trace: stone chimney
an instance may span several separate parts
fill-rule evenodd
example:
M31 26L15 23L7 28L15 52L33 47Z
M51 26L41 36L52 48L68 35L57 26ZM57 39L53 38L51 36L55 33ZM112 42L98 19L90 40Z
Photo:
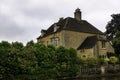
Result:
M77 8L74 13L74 18L78 20L79 22L81 19L81 12L79 8Z

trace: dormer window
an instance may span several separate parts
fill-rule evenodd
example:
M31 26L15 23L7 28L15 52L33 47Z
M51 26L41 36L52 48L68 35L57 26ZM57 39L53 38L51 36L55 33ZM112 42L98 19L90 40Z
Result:
M46 34L46 30L41 30L41 37L42 37Z
M59 28L59 27L56 23L54 26L54 32L56 32Z
M45 33L43 32L41 32L41 37L43 37Z

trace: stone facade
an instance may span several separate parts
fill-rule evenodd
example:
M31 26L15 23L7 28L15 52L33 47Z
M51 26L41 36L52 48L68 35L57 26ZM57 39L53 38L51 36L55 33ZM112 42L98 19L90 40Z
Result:
M55 38L58 38L58 44L55 46L63 46L67 48L73 48L77 49L83 42L88 36L95 36L98 34L85 33L81 32L77 32L73 31L64 30L59 32L58 32L47 36L40 39L38 39L38 42L42 43L46 45L56 45L54 44L53 44L51 40ZM98 41L95 45L94 47L87 49L85 49L77 50L78 56L87 56L85 57L90 56L88 57L92 56L90 57L95 56L99 56L101 55L106 56L106 53L109 52L114 53L114 50L108 41L105 41L105 46L106 47L102 48L102 41ZM103 36L105 37L105 35L100 35Z
M101 56L106 56L106 53L109 52L114 53L114 50L110 44L107 40L105 36L105 34L98 30L90 24L87 22L83 20L81 20L81 13L78 8L76 11L79 13L74 13L75 15L75 20L74 18L70 18L62 19L58 22L54 24L49 28L47 29L49 30L42 30L42 34L41 36L37 38L37 41L43 44L48 45L53 44L51 45L59 46L63 46L67 48L73 48L77 49L78 56L84 56L88 57L89 55L89 57L98 56L103 55ZM93 37L95 39L92 39L92 35ZM88 39L88 43L87 41ZM90 42L90 46L89 44Z

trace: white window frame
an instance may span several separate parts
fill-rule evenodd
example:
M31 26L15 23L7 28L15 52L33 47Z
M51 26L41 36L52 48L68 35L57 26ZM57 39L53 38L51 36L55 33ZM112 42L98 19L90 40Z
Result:
M59 38L51 38L51 41L52 45L58 46L59 42Z

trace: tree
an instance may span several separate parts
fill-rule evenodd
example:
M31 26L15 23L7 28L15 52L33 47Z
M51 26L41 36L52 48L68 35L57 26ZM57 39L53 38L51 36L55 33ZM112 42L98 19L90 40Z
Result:
M115 50L115 54L116 52L117 56L120 55L120 31L118 31L117 33L116 31L116 35L112 40L113 46Z
M64 47L61 46L57 48L57 69L59 73L58 77L64 77L68 76L68 74L67 70L69 65L68 65L70 58L69 54L68 49L67 49Z
M12 42L11 47L12 47L8 57L8 62L9 64L8 65L10 70L9 71L12 76L13 74L13 77L20 74L21 73L21 69L19 65L20 65L18 61L18 58L21 56L19 56L22 52L24 47L22 43L20 42Z
M69 61L68 66L69 64L68 69L69 77L72 76L70 77L75 77L76 76L78 71L79 71L79 66L78 62L79 56L78 58L77 53L75 49L71 48L67 50L69 50L68 53L69 51L68 55L69 53L69 59L70 57Z
M107 39L111 42L113 47L114 47L115 51L115 52L118 56L120 53L120 14L114 14L110 16L112 17L111 21L109 21L106 27L106 33Z
M98 63L98 58L94 57L89 57L85 60L87 61L87 65L90 66L97 65Z
M11 51L11 44L10 43L6 41L2 41L0 44L0 74L1 78L5 78L6 76L9 77L10 75L9 61L9 55Z
M21 65L19 65L21 69L21 73L24 74L34 74L36 66L37 66L37 62L35 54L35 50L33 46L34 46L34 42L33 41L29 41L31 42L28 42L26 46L25 46L21 52L22 53L17 56L19 56L18 59L18 63Z
M56 61L55 56L56 52L55 54L56 50L55 52L55 47L48 45L50 46L46 46L42 44L38 43L37 42L34 46L35 50L35 53L37 60L38 67L36 71L38 75L39 73L40 75L39 74L40 79L46 79L44 80L50 79L56 77L55 75L56 73L55 72L56 70L55 69L56 63L53 63Z
M1 43L0 41L0 79L7 79L14 80L19 77L21 80L28 79L43 79L41 80L55 79L59 77L61 78L66 77L73 77L77 75L79 65L78 62L78 58L76 52L76 50L72 48L68 49L64 47L57 47L50 45L46 46L42 44L38 43L34 43L33 41L28 42L25 47L21 42L14 42L10 43L6 41L2 41ZM20 77L21 76L23 77Z
M79 64L77 64L78 62L77 63L78 59L77 54L75 49L72 48L68 49L64 47L61 46L57 48L57 64L58 68L57 69L59 73L59 75L57 76L62 77L75 77L77 74L79 66Z
M106 35L109 40L111 40L115 37L117 32L120 31L120 14L114 14L110 16L112 17L111 21L109 21L106 27Z

